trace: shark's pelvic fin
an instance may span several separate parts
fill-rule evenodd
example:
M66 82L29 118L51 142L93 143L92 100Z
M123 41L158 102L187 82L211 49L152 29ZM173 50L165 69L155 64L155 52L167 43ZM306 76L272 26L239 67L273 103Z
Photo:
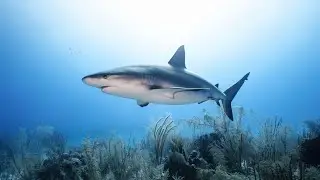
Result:
M201 104L209 100L204 100L197 103L200 104Z
M140 107L144 107L148 105L150 103L142 101L138 100L137 99L137 103Z
M173 67L178 68L184 68L184 69L186 68L185 61L185 52L184 45L181 46L177 49L175 53L172 57L168 63L170 65Z
M216 104L219 106L221 106L219 100L215 100ZM198 104L201 104L209 100L206 100L198 102Z

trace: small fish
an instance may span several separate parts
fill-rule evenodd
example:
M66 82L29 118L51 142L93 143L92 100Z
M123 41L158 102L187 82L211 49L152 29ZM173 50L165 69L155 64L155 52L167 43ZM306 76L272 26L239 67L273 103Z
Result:
M233 120L233 115L231 105L231 103L237 93L249 76L250 72L245 75L236 83L225 91L223 92L218 88L218 84L214 85L204 79L196 74L189 71L185 65L185 49L183 44L176 51L168 63L171 66L141 65L135 65L116 68L108 71L100 72L83 77L82 80L85 84L101 89L102 92L112 95L136 100L139 106L144 107L150 103L159 104L178 105L194 103L200 104L209 100L214 100L220 106L219 100L222 101L223 108L225 113L230 120Z

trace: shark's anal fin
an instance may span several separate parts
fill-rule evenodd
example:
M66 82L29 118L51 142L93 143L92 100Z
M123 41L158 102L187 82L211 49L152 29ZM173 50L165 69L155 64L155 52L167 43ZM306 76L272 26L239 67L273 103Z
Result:
M216 103L219 107L220 105L220 104L219 100L216 100Z
M184 69L186 68L185 63L185 52L184 45L181 46L177 49L175 53L172 57L168 63L170 65L173 67L178 68L184 68Z
M144 107L148 105L150 103L142 101L138 100L137 99L137 103L140 107Z

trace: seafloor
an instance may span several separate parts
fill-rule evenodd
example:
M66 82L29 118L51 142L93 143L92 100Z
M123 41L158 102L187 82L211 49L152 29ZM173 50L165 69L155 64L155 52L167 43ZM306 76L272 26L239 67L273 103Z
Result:
M320 119L304 121L302 130L298 132L283 123L280 117L272 117L261 121L262 123L255 132L243 125L243 121L250 117L250 113L246 113L243 108L239 108L236 113L237 115L235 121L231 121L222 114L212 116L205 111L202 117L194 117L177 123L170 114L156 120L150 127L144 138L138 140L133 137L128 140L121 139L118 135L106 138L84 139L82 144L77 147L69 147L65 136L50 126L40 126L33 129L20 129L20 133L15 137L0 140L0 180L130 180L243 180L320 180ZM186 136L178 130L180 125L190 129L192 135Z

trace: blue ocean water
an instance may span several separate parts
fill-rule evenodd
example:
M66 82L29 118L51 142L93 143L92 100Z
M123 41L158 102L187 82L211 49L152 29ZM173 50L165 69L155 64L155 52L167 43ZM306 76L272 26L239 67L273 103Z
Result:
M320 117L319 101L320 83L320 2L315 0L305 1L274 1L256 2L252 1L234 2L200 2L194 5L187 3L185 8L181 3L160 3L155 5L149 2L109 1L45 1L29 0L23 1L0 1L0 52L2 81L1 86L1 119L0 132L3 137L15 133L19 127L34 127L40 125L51 125L66 135L71 143L75 143L87 136L106 136L112 132L126 137L133 133L136 137L143 136L150 121L171 112L174 119L188 118L202 114L204 108L213 113L217 110L215 103L209 102L199 104L173 106L165 105L152 105L142 108L137 106L135 101L107 95L85 85L81 80L82 76L124 65L141 64L152 64L165 65L178 47L184 43L186 50L186 64L188 69L198 74L214 84L218 82L223 90L233 84L247 72L251 72L249 79L242 88L232 103L236 106L242 106L255 112L257 116L262 118L277 115L283 117L284 122L299 128L304 120ZM251 121L247 124L259 127L259 122Z

